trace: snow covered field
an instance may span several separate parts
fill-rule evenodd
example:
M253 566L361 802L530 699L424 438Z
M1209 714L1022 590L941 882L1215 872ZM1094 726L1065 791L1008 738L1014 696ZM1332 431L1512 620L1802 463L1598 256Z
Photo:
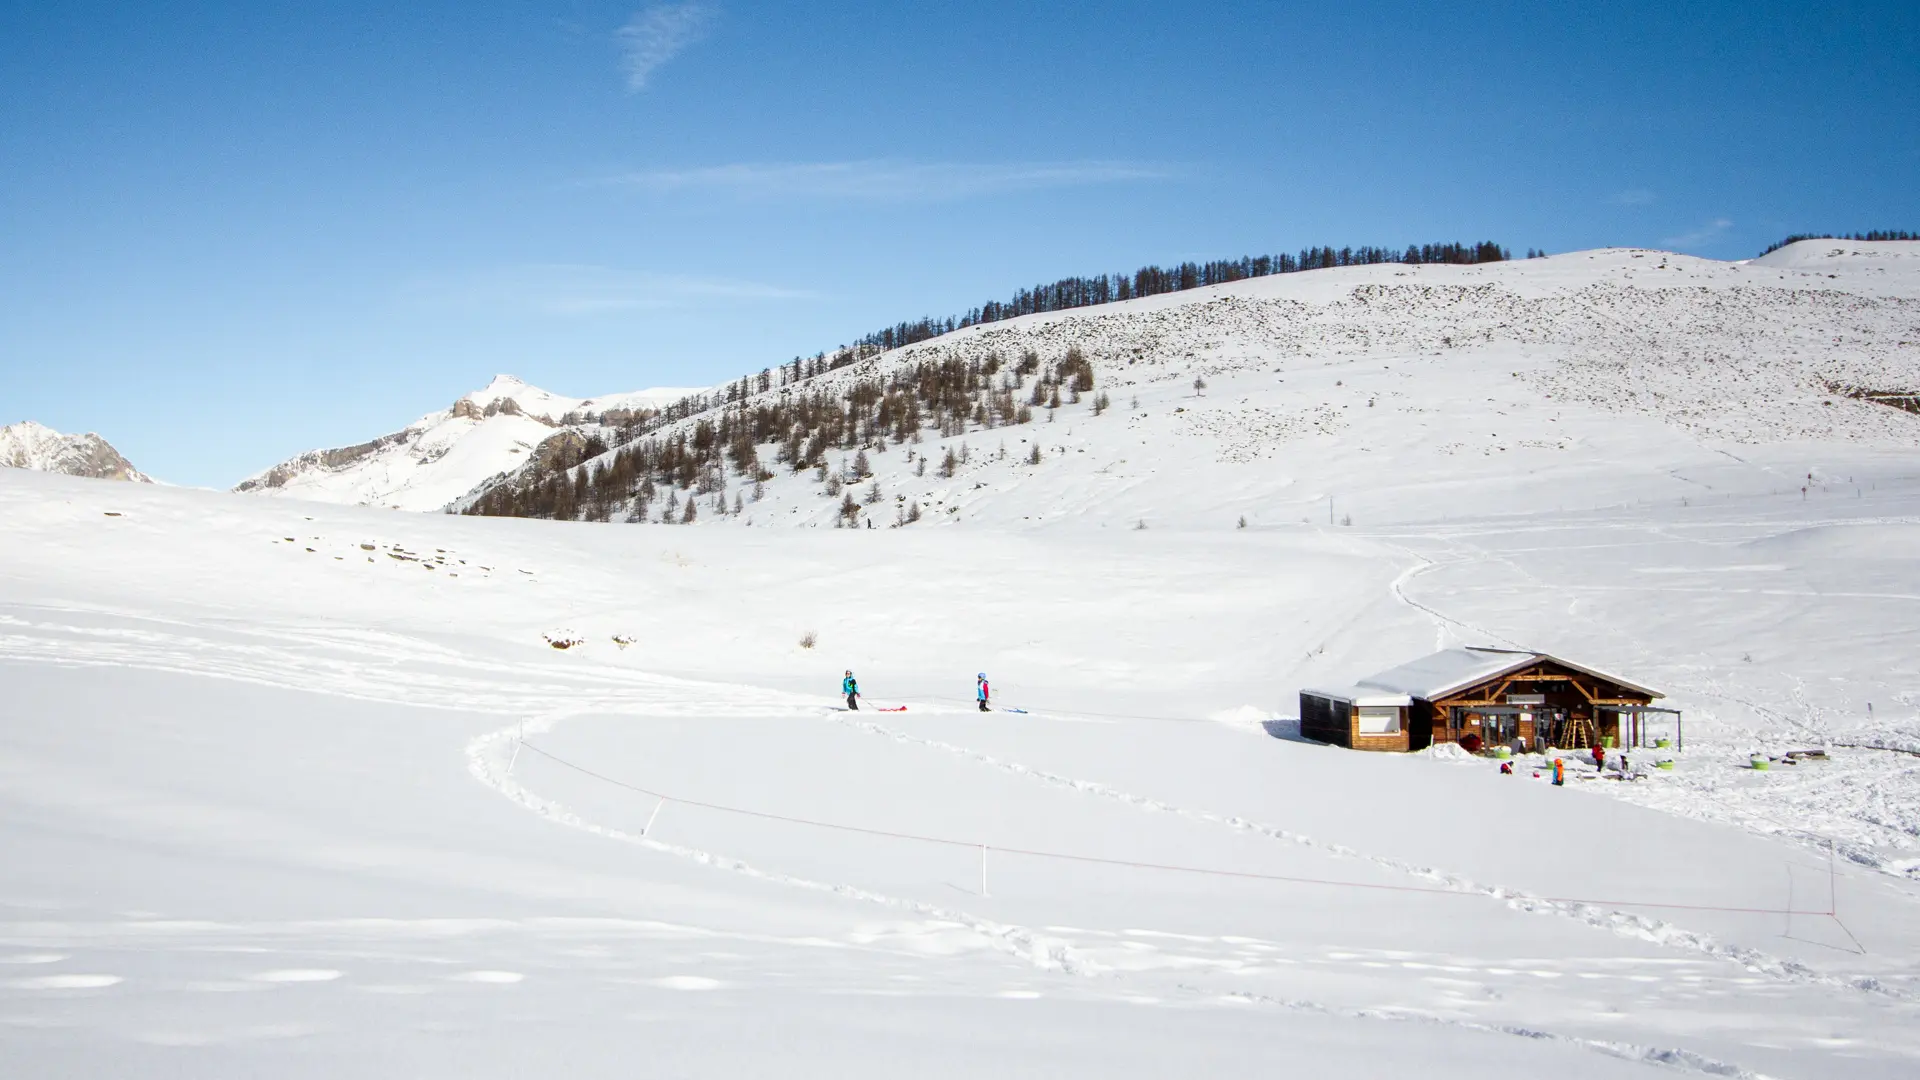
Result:
M1920 592L1920 479L1884 444L1783 447L1647 492L1633 478L1596 481L1576 504L1549 506L1497 471L1461 487L1476 510L1233 525L1191 512L1137 531L1095 512L1027 524L1061 497L1033 485L943 529L667 528L428 516L0 470L0 1073L10 1076L1200 1075L1299 1070L1317 1075L1911 1077L1920 1066L1920 757L1914 613ZM1631 785L1578 777L1563 790L1475 759L1355 754L1292 737L1293 692L1458 643L1523 643L1615 669L1667 691L1688 725L1676 770ZM1834 760L1759 773L1741 767L1751 751L1826 746ZM906 713L838 712L832 690L850 666L874 705L907 704ZM1018 714L973 712L967 697L980 669ZM1817 459L1824 483L1788 484Z

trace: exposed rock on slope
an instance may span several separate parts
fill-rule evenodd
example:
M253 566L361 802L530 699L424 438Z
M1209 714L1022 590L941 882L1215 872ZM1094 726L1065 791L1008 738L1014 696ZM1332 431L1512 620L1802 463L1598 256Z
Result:
M99 435L93 433L65 435L32 421L25 421L0 429L0 467L23 468L82 477L152 483L151 479L140 472Z
M445 410L428 414L402 430L360 444L306 452L240 482L235 491L420 511L437 510L492 475L538 457L541 445L556 437L583 443L586 437L577 430L617 425L695 391L665 388L586 399L567 398L533 387L510 375L499 375L485 388L463 396Z

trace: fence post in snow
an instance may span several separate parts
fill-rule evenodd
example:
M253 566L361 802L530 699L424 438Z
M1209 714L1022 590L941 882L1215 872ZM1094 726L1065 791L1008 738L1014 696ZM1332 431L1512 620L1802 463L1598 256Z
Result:
M1793 909L1793 886L1792 865L1789 861L1785 866L1787 873L1787 901L1785 907L1786 930L1783 936L1791 938Z
M513 752L511 756L507 770L507 775L512 776L517 759L518 754L523 744L522 739L516 735Z
M1830 887L1829 916L1837 919L1837 873L1835 867L1836 839L1829 837L1829 867Z

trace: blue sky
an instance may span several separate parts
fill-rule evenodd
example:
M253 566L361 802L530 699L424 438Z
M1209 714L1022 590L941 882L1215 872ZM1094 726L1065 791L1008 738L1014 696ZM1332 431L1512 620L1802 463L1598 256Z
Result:
M0 423L30 418L63 430L98 430L145 470L173 482L225 486L292 453L384 434L507 371L563 394L717 382L921 313L946 315L1041 280L1161 262L1333 245L1496 239L1517 250L1651 244L1721 258L1747 257L1789 231L1920 228L1920 4L1616 3L1589 6L1491 3L667 4L589 2L28 4L0 6Z

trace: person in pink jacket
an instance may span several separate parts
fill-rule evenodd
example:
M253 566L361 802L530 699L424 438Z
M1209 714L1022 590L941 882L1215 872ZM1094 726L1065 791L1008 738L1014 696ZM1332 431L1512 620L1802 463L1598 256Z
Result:
M984 672L977 674L976 695L979 711L986 712L990 711L990 687L986 676Z

